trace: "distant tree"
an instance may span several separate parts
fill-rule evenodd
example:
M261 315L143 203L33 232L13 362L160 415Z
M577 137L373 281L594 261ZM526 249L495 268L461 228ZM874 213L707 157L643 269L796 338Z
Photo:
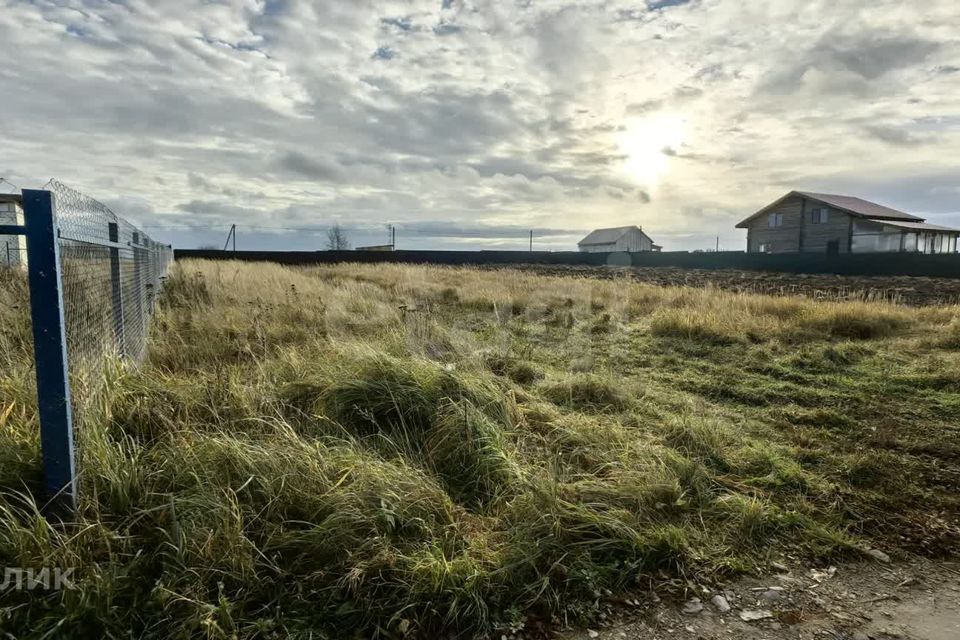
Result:
M210 244L206 244L198 247L198 250L203 250L207 251L214 250L218 250L221 248L217 246Z
M351 247L349 237L343 228L337 223L336 223L327 230L327 250L349 250Z

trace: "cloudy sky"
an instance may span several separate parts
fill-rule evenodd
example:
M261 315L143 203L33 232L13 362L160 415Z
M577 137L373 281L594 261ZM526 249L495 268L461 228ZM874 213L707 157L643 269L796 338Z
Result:
M960 225L960 5L954 0L384 0L0 0L0 176L21 187L39 187L52 176L103 201L159 238L186 248L223 240L231 223L239 225L239 248L323 248L321 229L339 220L357 244L385 242L387 224L395 224L400 248L525 248L532 227L537 248L572 249L582 229L638 223L668 250L712 247L718 234L723 247L741 249L745 241L735 222L791 188L850 193L926 216L934 223Z

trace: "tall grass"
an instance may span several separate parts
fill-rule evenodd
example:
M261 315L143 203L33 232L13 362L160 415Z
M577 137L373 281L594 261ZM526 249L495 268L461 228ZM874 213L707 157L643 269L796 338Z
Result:
M784 551L810 558L854 555L867 544L936 554L957 549L959 410L955 345L958 309L914 310L880 302L833 303L510 272L393 265L345 265L311 268L190 261L176 264L151 336L149 361L141 370L108 367L105 393L81 415L81 507L74 523L52 524L39 517L40 465L24 284L17 276L0 275L0 567L74 567L77 591L0 593L0 625L18 635L33 637L471 637L542 623L590 622L597 613L596 596L679 575L695 581L748 567ZM898 466L912 472L897 483L887 471Z

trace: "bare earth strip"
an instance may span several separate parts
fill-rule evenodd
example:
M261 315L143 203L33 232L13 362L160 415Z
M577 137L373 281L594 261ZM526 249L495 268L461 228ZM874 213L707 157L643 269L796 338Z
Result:
M957 304L960 300L960 279L901 276L848 276L829 274L801 274L757 271L684 269L673 267L608 267L549 265L515 265L508 267L543 275L584 277L603 279L628 278L642 283L666 286L714 287L730 291L775 295L799 295L819 299L842 300L887 300L917 306ZM501 269L505 267L487 267L493 269Z
M937 562L913 557L907 561L890 564L876 563L845 564L838 567L816 568L795 567L775 575L745 578L715 589L690 589L672 599L658 601L656 596L638 597L635 605L627 598L608 627L567 633L564 640L762 640L955 640L960 637L960 572L955 564ZM643 613L629 613L631 605Z

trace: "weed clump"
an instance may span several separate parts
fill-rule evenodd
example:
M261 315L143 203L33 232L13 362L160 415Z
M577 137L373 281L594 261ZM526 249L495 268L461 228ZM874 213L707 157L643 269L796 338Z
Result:
M363 357L343 378L312 386L293 386L288 389L297 403L312 405L311 410L333 419L351 436L384 455L410 460L437 477L455 499L470 506L482 505L512 491L521 482L521 472L511 456L506 434L512 427L510 412L500 392L483 378L473 379L456 375L429 361L404 361L381 354Z
M212 298L205 276L203 272L187 273L183 267L175 265L171 273L166 280L162 300L164 306L170 309L199 309L211 304Z
M956 350L960 350L960 319L954 319L943 331L938 342L938 346L945 349Z
M545 398L557 405L581 410L596 411L621 411L628 408L631 404L631 399L622 388L614 384L612 380L595 375L583 374L577 374L559 381L543 383L538 389Z
M655 313L650 321L650 330L651 334L658 337L673 338L722 345L732 344L738 340L738 336L716 318L708 314L686 309L664 309Z
M801 318L800 326L808 330L822 332L832 338L858 340L869 340L893 335L909 326L910 322L906 314L899 310L878 305L873 306L849 303L845 305L833 304L812 309Z
M735 439L729 428L716 420L686 416L672 419L661 427L665 443L685 455L699 460L712 468L722 471L729 469L727 458L728 451Z
M528 386L534 383L543 377L543 372L537 367L528 361L506 356L499 356L493 355L486 359L487 365L493 373L499 376L504 376L508 378L519 385Z

